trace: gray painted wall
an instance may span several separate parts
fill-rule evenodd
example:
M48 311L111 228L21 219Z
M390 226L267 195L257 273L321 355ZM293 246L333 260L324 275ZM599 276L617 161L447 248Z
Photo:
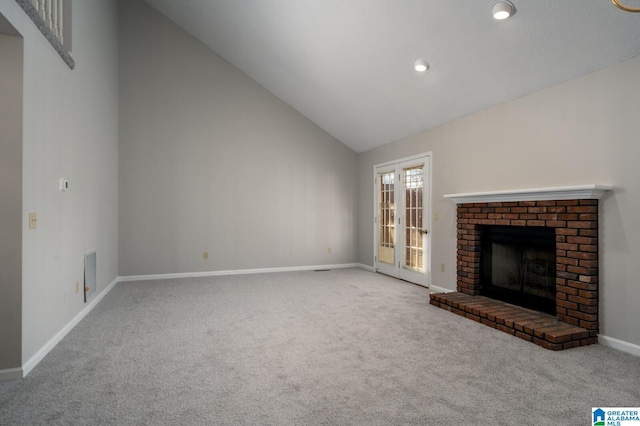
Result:
M22 366L28 361L85 307L82 291L76 293L76 281L82 286L84 253L96 248L98 255L98 292L102 291L117 277L118 165L118 98L117 5L115 0L85 0L73 2L73 26L75 70L70 70L14 0L0 0L0 12L24 37L23 191L22 212ZM27 212L38 212L38 227L34 230L28 230ZM71 190L63 193L58 190L60 177L70 180Z
M120 2L120 276L350 263L355 260L355 153L143 2L126 0ZM204 250L210 253L209 261L202 258Z
M455 289L456 245L455 204L443 198L443 194L587 184L612 184L616 189L601 200L600 234L601 288L600 296L601 334L640 345L640 289L637 266L640 255L640 153L638 112L640 108L640 56L607 69L478 113L406 139L358 155L358 261L367 265L373 265L373 165L379 163L427 151L433 152L433 212L441 215L439 220L433 220L432 239L432 284L449 289ZM445 263L446 273L440 272L440 263Z
M22 86L23 42L22 38L0 34L0 99L0 263L0 370L4 369L17 368L21 366L22 263Z

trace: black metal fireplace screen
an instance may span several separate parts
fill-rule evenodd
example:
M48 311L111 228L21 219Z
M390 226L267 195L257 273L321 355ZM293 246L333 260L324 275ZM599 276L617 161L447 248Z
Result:
M481 237L481 294L492 298L554 315L556 314L556 247L555 229L546 227L488 226L483 226Z

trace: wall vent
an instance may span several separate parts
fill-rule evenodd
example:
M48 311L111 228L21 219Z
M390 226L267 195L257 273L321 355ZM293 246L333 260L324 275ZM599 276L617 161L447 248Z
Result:
M84 262L84 298L86 303L91 295L96 291L97 281L96 254L95 250L85 255Z

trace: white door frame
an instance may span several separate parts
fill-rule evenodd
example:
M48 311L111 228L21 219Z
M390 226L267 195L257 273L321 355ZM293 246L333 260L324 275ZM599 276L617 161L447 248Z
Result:
M378 247L378 224L376 220L378 213L378 207L377 203L378 197L377 179L380 172L386 169L390 170L401 164L414 162L417 163L424 161L425 167L425 173L424 177L425 181L423 197L423 215L426 217L424 221L426 228L429 232L425 237L424 246L425 250L424 265L425 271L423 281L414 283L427 287L431 285L431 240L432 218L432 152L424 153L402 158L395 160L373 165L374 192L373 203L374 219L373 223L374 239L373 261L374 269L377 273L379 269L377 257ZM400 278L400 273L398 270L398 274L389 274ZM396 212L396 215L403 214ZM399 193L395 196L400 196ZM384 273L388 272L380 271Z

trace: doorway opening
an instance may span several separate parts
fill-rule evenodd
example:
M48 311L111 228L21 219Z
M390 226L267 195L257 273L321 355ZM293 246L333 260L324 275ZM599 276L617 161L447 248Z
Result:
M430 222L431 154L423 154L374 166L375 195L374 220L374 267L376 271L417 284L428 287L430 282L430 238L429 234Z
M23 129L23 65L24 47L23 38L4 16L0 13L0 174L0 236L0 339L3 343L0 347L0 380L18 378L22 377L20 368L22 363L22 249Z

